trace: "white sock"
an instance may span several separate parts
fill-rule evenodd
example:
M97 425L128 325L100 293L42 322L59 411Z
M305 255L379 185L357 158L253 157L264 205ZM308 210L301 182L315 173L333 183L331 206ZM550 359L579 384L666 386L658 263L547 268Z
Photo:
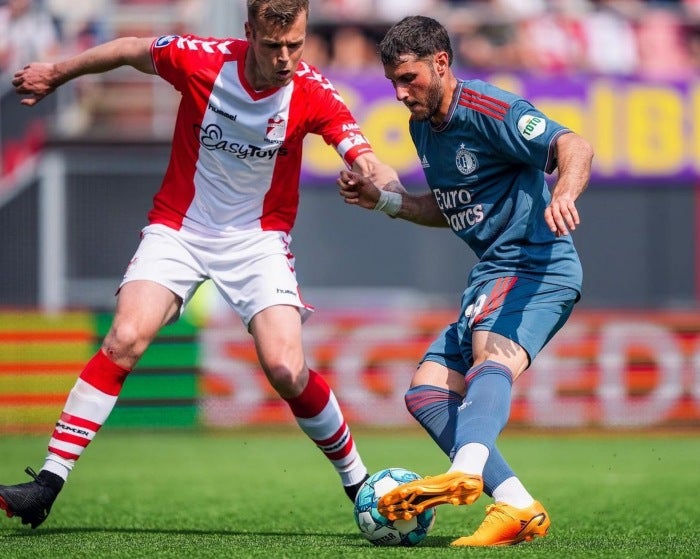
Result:
M66 481L71 470L71 468L59 457L51 453L46 457L43 467L40 469L43 470L48 471L57 475Z
M513 476L505 480L493 490L493 497L495 502L502 502L517 508L526 508L533 504L534 499L525 488L521 482L517 477Z
M481 476L485 465L489 455L489 448L480 443L469 443L459 448L448 471L450 472L457 471L472 475L477 475Z

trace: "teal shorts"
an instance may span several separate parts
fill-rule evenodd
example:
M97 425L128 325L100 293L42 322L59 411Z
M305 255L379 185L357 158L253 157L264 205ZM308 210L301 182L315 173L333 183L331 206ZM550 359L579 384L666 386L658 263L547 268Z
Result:
M520 345L527 353L531 362L568 319L579 296L579 292L572 288L539 282L531 279L512 276L498 278L468 287L463 294L459 319L444 329L436 340L432 343L421 361L434 361L456 371L466 374L473 364L472 343L472 332L477 330L493 332L505 337Z

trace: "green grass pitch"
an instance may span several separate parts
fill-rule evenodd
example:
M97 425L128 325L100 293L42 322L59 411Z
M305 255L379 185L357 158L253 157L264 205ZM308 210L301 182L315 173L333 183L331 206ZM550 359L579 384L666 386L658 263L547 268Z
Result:
M19 519L0 518L0 558L206 558L458 558L661 558L700 558L700 437L696 434L646 434L634 433L587 435L505 433L498 444L531 492L546 505L553 520L549 537L509 548L449 549L451 539L470 533L480 523L489 500L484 497L470 507L440 506L433 532L416 548L374 547L361 537L354 523L351 504L343 493L337 476L318 450L296 430L213 433L132 433L106 428L81 459L45 523L36 531L20 525ZM449 462L418 429L396 432L355 430L355 439L371 471L398 465L428 476L445 470ZM41 467L48 436L0 436L0 481L7 484L27 481L24 466Z

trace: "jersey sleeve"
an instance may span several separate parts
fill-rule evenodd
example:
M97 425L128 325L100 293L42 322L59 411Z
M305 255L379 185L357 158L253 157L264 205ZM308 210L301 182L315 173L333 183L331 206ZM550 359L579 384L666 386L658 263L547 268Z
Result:
M331 82L310 65L302 62L299 73L302 78L306 80L305 84L308 97L306 101L309 112L309 131L321 135L326 143L333 146L349 168L359 155L373 151L372 147L362 132L354 117Z
M526 100L520 99L511 104L502 121L498 121L494 134L488 135L497 139L497 148L505 156L513 160L537 167L547 173L553 172L557 165L554 146L556 140L560 135L570 132L569 129L550 119ZM492 125L497 121L490 120Z
M178 91L183 92L187 87L189 77L198 72L205 72L209 69L218 69L226 61L236 57L241 41L236 39L225 39L203 38L192 35L166 35L158 38L151 44L151 51L154 67L158 75L173 85Z

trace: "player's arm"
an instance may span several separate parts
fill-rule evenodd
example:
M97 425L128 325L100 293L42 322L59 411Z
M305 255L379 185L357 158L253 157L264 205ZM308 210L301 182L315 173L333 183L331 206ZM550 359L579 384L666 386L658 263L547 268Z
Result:
M131 66L144 73L155 74L150 49L154 38L123 37L91 48L63 61L52 63L33 62L15 73L12 83L18 95L29 95L21 100L21 104L33 106L63 84L81 75L103 73L122 66Z
M342 170L338 179L339 193L344 199L346 203L364 208L383 211L392 217L396 217L422 225L440 227L447 227L448 223L439 208L432 193L418 194L409 194L397 178L386 183L382 189L378 188L370 178L362 174L351 171Z
M593 153L592 146L584 138L572 132L558 136L555 146L557 162L558 176L552 190L552 201L545 211L545 220L551 231L558 236L567 235L569 231L573 231L580 222L579 214L574 203L587 186L590 178Z
M394 189L398 184L403 191L403 187L400 184L398 175L394 169L380 161L377 157L374 152L370 151L361 154L354 160L351 166L352 171L366 177L379 188L385 188L390 184L394 185Z

